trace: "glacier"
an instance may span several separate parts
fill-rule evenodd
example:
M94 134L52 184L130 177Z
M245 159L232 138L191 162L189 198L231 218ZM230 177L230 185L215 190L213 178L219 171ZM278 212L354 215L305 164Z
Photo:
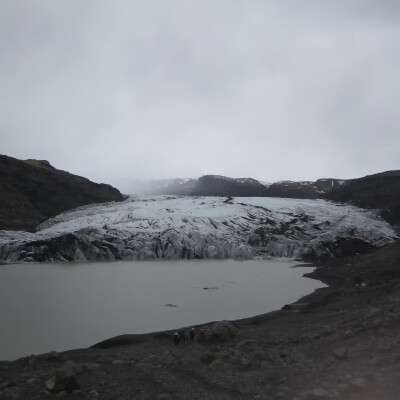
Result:
M47 220L38 226L35 233L16 231L0 231L0 262L37 262L170 259L248 259L256 257L284 257L298 259L328 256L344 256L350 247L354 251L355 246L367 248L386 245L399 238L394 228L379 217L378 212L322 200L308 200L262 197L227 197L139 196L131 195L121 202L88 205L68 211Z

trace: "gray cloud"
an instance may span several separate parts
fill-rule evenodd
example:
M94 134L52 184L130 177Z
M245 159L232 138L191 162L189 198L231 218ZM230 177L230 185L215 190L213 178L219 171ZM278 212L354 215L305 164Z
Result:
M400 92L400 7L396 1L343 1L333 2L307 1L176 1L88 1L17 0L3 3L0 18L0 127L1 153L20 158L46 158L55 166L93 179L117 184L127 178L159 178L214 173L235 176L249 176L268 181L283 179L316 179L320 177L355 177L399 167L400 152L398 100Z

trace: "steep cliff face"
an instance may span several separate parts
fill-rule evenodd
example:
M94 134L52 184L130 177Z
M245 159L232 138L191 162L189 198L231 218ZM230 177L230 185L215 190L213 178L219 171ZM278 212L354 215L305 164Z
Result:
M326 198L338 202L351 202L363 208L370 209L377 209L382 210L381 215L390 223L396 225L400 224L400 171L388 171L382 173L366 176L362 178L350 180L346 181L342 186L327 193Z
M116 189L109 185L93 183L87 179L54 168L47 161L29 160L22 161L0 154L0 229L7 230L22 230L33 231L37 225L46 219L69 209L88 204L123 200L122 194Z

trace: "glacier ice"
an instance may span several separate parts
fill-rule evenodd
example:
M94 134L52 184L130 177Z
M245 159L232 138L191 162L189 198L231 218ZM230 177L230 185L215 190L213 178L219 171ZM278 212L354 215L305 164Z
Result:
M136 196L130 196L125 201L84 206L58 215L39 225L36 233L8 231L0 231L0 262L35 262L123 260L183 259L221 259L230 258L247 259L259 256L286 257L298 259L314 256L339 256L344 254L350 243L362 246L380 247L399 238L390 225L378 217L376 212L366 210L349 205L343 205L321 200L306 200L262 197L256 198L235 198L227 202L225 197Z

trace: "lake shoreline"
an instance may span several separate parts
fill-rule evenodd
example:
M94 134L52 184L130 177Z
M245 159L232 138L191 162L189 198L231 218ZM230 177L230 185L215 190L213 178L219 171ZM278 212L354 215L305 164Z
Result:
M3 306L2 311L3 328L0 332L0 360L13 360L30 354L41 354L52 351L61 351L90 346L102 340L126 333L142 334L175 329L184 326L201 324L205 321L244 318L280 308L285 302L291 302L323 285L316 281L301 277L304 273L312 271L313 267L293 268L298 263L290 260L252 260L242 261L226 260L170 261L140 262L120 261L92 263L16 265L0 267L0 302Z
M298 399L394 399L400 390L400 356L398 334L400 326L400 244L396 243L368 254L341 259L330 259L316 263L316 270L308 275L325 283L328 287L319 289L280 310L231 322L235 333L221 341L173 345L170 330L132 337L136 342L114 343L111 347L78 349L60 353L51 353L22 358L12 362L0 361L0 394L2 398L41 399L52 395L46 388L46 383L68 364L76 366L72 374L78 385L71 393L60 391L66 398L87 399L133 398L138 399ZM365 285L358 289L353 279L360 274Z

